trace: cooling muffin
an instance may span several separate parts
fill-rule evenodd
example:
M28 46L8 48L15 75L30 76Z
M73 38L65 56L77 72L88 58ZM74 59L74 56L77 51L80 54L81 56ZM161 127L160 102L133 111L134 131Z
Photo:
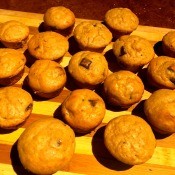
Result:
M105 128L104 135L104 143L106 147L113 156L120 161L126 164L133 165L141 164L144 163L149 160L152 156L154 152L156 145L156 140L151 128L147 122L140 117L133 115L121 115L123 116L116 117L109 121Z
M102 52L105 47L111 42L112 38L112 34L107 27L100 22L96 21L84 21L80 23L74 28L73 35L75 39L79 45L80 49L85 50L93 51Z
M33 100L30 94L26 91L18 87L13 87L12 86L8 87L0 88L0 107L1 105L0 112L0 128L9 129L15 129L20 125L25 122L27 118L28 118L32 111L33 104Z
M151 61L148 66L147 71L147 78L149 83L154 86L158 88L162 88L175 89L175 59L171 57L165 56L160 56L151 60Z
M86 133L91 131L97 127L102 121L105 115L106 110L104 101L103 100L98 94L91 90L87 89L79 89L72 91L63 102L61 106L61 112L64 119L74 130L75 132L80 133Z
M169 31L168 33L163 36L162 41L162 47L163 51L166 56L175 57L175 31Z
M18 21L12 20L5 22L0 25L0 40L5 47L16 49L21 48L25 45L28 39L29 35L29 27L22 23Z
M170 134L175 132L175 107L174 109L175 103L175 92L174 90L166 89L160 89L158 90L153 92L151 96L145 101L144 106L144 111L147 118L150 123L156 131L162 134Z
M75 16L73 12L69 9L63 6L55 6L57 7L52 7L48 9L47 10L44 14L43 21L44 19L44 25L46 30L52 30L61 34L65 36L69 36L71 33L73 29L75 22Z
M112 73L105 79L103 87L104 91L104 95L107 102L112 105L124 108L127 108L136 103L140 101L142 97L144 90L144 86L142 80L135 74L129 71L123 70L120 71Z
M48 32L43 32L35 34L29 41L28 44L28 50L29 52L34 58L44 60L51 60L60 61L61 59L65 54L68 50L69 46L68 40L63 36L62 35L55 32L47 31Z
M65 85L67 78L66 73L63 67L58 63L54 61L48 60L38 60L30 67L28 76L27 81L28 79L28 84L31 88L35 94L41 97L48 98L52 98L56 96L61 92Z
M26 62L26 58L23 53L18 50L7 48L0 48L0 85L5 86L7 86L15 84L23 75L25 67Z
M68 166L70 161L73 156L75 148L75 135L72 129L67 125L61 121L57 119L51 118L46 118L44 119L40 119L34 122L27 127L18 139L17 146L18 151L20 160L25 169L33 173L42 175L51 174L55 173L60 170L64 170Z
M69 62L68 66L68 70L70 74L78 86L82 88L86 88L93 89L104 81L108 75L108 64L105 57L100 53L88 51L80 51L72 56Z
M135 13L133 13L130 9L126 8L115 8L108 10L105 15L104 20L104 21L106 25L110 30L112 33L114 38L116 39L120 36L129 34L135 30L136 30L139 24L139 20Z
M155 54L153 47L153 45L147 40L141 37L133 35L124 35L126 36L122 36L115 41L113 47L113 52L116 57L117 62L122 69L129 70L133 72L136 72L145 65L151 61Z

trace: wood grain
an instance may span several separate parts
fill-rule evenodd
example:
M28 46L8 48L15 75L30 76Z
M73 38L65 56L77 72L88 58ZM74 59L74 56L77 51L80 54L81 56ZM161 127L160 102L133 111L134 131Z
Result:
M75 153L68 170L55 173L61 175L80 175L89 174L112 175L116 174L123 175L133 175L137 174L152 175L158 175L162 174L171 175L175 174L175 134L168 136L163 136L156 134L157 142L157 146L154 154L151 159L144 164L131 167L123 164L112 157L106 149L103 143L103 133L105 124L113 118L123 114L129 114L133 113L143 116L143 101L149 97L152 91L145 90L142 101L125 111L117 110L107 110L103 123L94 131L88 134L76 137L76 148ZM5 131L0 128L0 175L31 175L22 166L19 160L16 148L16 142L20 135L30 123L40 118L49 117L54 117L57 113L59 107L62 102L70 92L70 88L64 88L60 95L52 99L39 101L34 101L34 107L31 115L23 126L16 130L12 131ZM38 31L38 28L43 21L43 15L41 14L30 13L14 11L0 9L0 23L10 20L17 20L24 23L30 27L31 36ZM144 26L140 26L131 34L141 36L151 41L152 45L158 43L167 32L171 30L167 28L160 28ZM61 63L66 68L71 56L71 53L67 53ZM15 86L20 86L27 75L28 67L23 77ZM104 54L112 49L112 43L104 49ZM76 19L76 25L83 20L88 20L86 19Z

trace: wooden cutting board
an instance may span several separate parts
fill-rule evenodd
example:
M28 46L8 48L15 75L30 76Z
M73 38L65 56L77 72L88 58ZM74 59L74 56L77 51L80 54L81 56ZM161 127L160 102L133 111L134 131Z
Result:
M112 157L105 148L103 142L103 132L104 126L107 122L113 118L123 114L130 114L134 112L139 115L143 115L143 107L142 102L150 96L151 92L145 90L143 97L141 102L124 111L111 110L107 110L106 115L101 126L94 131L88 134L76 137L76 148L75 153L71 162L68 170L54 173L60 175L80 175L84 174L105 175L137 175L141 174L148 175L175 175L175 134L167 136L156 135L157 141L157 145L153 157L145 163L141 165L133 166L131 167L123 164ZM0 175L28 175L31 174L24 170L19 160L18 155L16 148L16 142L20 135L30 123L40 118L52 117L55 115L58 108L62 102L69 93L68 89L64 88L64 89L59 96L52 99L40 101L34 101L34 105L32 114L28 119L26 123L18 129L13 131L5 131L0 128ZM43 14L28 13L24 12L12 11L0 9L0 23L10 20L16 20L20 21L24 23L30 27L30 32L31 36L38 31L38 27L39 27L43 20ZM132 33L132 34L141 36L149 40L154 44L158 43L167 32L171 30L166 28L160 28L144 26L139 26L137 30ZM61 64L65 67L68 63L71 57L71 53L67 53L63 60ZM23 77L15 86L20 86L27 74L27 67L26 71ZM76 19L76 24L77 24L86 19ZM105 50L105 52L111 50L112 43Z

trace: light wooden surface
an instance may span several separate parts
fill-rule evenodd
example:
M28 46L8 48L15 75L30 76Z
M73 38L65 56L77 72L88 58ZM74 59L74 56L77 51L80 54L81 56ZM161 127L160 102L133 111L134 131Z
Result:
M121 175L137 175L141 174L148 175L175 175L175 134L168 136L160 136L156 135L157 141L157 146L155 150L154 154L151 159L144 164L130 167L121 163L113 158L107 151L104 146L103 141L103 133L104 125L110 120L114 117L124 114L130 114L134 111L136 112L141 105L142 101L138 104L133 106L126 111L107 110L106 115L100 127L91 133L81 136L76 136L76 148L75 153L71 162L68 170L64 172L65 171L54 173L60 175L83 175L81 174L108 175L118 174ZM58 97L49 100L37 101L34 102L33 112L25 124L18 129L10 132L0 129L0 175L29 175L30 173L26 172L23 168L19 161L17 152L16 147L16 142L20 135L29 124L38 119L48 117L53 117L61 103L69 93L69 90L65 88ZM0 9L0 23L10 20L16 20L20 21L24 23L30 27L31 35L37 32L39 26L43 20L43 15L39 14L20 12ZM149 40L154 44L161 40L164 34L165 34L172 29L159 28L143 26L139 26L137 30L132 33L133 34L141 36ZM71 55L67 53L63 60L61 64L65 67L68 63ZM146 99L150 96L151 92L145 90L142 100ZM27 74L27 70L23 77L15 86L20 86L24 79ZM111 49L112 44L106 48L105 52ZM76 24L77 24L84 19L76 19ZM144 110L140 109L139 115L143 115L143 111Z

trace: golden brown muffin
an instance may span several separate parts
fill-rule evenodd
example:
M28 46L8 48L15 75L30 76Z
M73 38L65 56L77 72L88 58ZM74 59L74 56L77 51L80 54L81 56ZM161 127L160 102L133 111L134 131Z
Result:
M105 23L112 33L114 38L117 39L119 36L129 34L135 30L136 30L139 24L139 20L135 13L133 13L130 9L126 8L115 8L108 10L105 15L104 20Z
M154 152L156 145L156 140L151 128L147 122L140 117L133 115L121 115L123 116L116 117L107 123L104 133L104 142L106 147L113 156L120 161L126 164L133 165L141 164L144 163L149 160L152 156Z
M12 20L5 22L0 25L0 40L4 46L9 47L7 48L12 48L16 49L21 48L25 45L29 36L29 27L22 23L18 21Z
M45 28L48 30L52 30L61 34L65 36L69 36L71 33L73 29L75 22L75 16L73 12L69 9L63 6L55 6L57 7L52 7L48 9L47 10L44 14L44 17L43 17Z
M8 87L0 88L0 107L1 105L0 112L0 128L9 129L15 129L21 124L26 121L27 117L28 118L32 111L33 104L33 100L30 94L26 91L18 87L13 87L12 86Z
M75 132L80 133L86 133L91 131L97 127L102 121L105 115L106 110L104 101L103 100L98 94L91 90L87 89L78 89L73 91L72 91L63 102L61 106L61 109L62 115L66 122L73 128Z
M88 51L80 51L72 56L69 62L68 66L68 70L70 74L73 78L79 87L94 89L97 85L101 84L106 78L108 75L108 64L105 57L100 53Z
M126 36L122 36L114 42L113 49L114 54L116 57L117 62L122 69L130 70L131 71L136 72L145 65L151 61L155 54L153 47L153 45L147 40L141 37L133 35L124 35Z
M112 105L121 107L126 108L140 101L142 97L144 90L144 86L142 80L135 74L129 71L121 70L122 71L115 72L109 75L104 82L104 95L108 103Z
M44 60L42 59L54 60L59 61L65 54L68 50L69 46L68 40L63 36L62 35L55 32L48 31L46 32L38 33L34 35L33 36L29 41L28 44L28 50L29 52L34 58Z
M165 56L160 56L151 60L151 61L148 66L147 71L147 78L149 83L154 86L158 88L162 88L175 89L175 59L171 57Z
M25 67L26 59L26 58L23 53L17 50L8 48L0 48L0 85L7 86L15 84L23 75Z
M46 118L44 119L40 119L34 122L27 127L18 139L17 146L18 151L20 160L25 169L33 173L43 175L52 174L60 170L64 170L69 164L74 153L75 147L75 135L72 129L67 125L61 121L57 119L51 118Z
M175 57L175 31L169 31L168 33L163 36L162 41L162 47L163 51L166 56Z
M100 22L96 21L83 21L76 26L74 30L73 35L75 39L79 45L79 47L83 50L95 51L102 52L105 47L110 43L112 39L112 35L108 28Z
M64 69L60 64L54 61L50 60L38 60L30 67L28 77L28 84L31 88L35 94L41 97L48 98L52 98L56 96L61 92L65 85L67 79L65 70Z
M175 132L175 107L174 109L175 103L175 92L174 90L166 89L161 89L154 91L150 97L145 101L144 106L144 111L147 118L150 123L156 131L162 134L170 134Z

